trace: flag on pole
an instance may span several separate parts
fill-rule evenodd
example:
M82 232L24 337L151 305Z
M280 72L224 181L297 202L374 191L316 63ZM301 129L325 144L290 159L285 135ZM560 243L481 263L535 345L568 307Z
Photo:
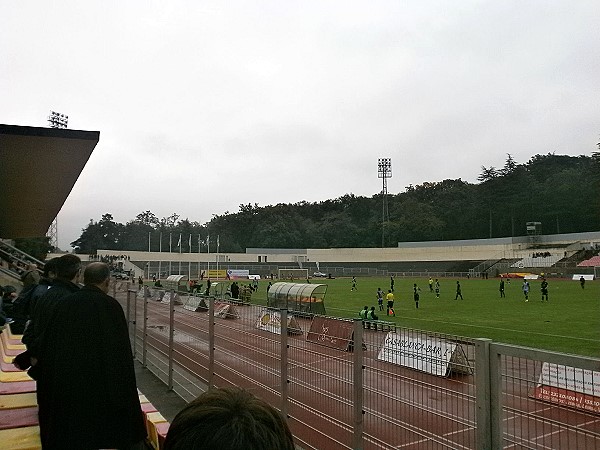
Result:
M181 254L181 247L182 239L182 235L180 232L179 240L177 245L179 248Z
M192 236L190 233L189 238L189 253L191 253L192 241Z
M217 238L217 249L219 249L220 243L220 235L218 235Z

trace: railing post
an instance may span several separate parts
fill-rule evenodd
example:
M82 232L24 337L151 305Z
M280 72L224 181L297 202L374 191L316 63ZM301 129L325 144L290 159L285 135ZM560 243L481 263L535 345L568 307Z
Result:
M134 308L132 326L133 324L133 355L135 359L137 352L137 306L138 300L137 291L136 294L134 298Z
M135 355L135 327L132 334L131 330L131 319L130 315L131 303L131 292L128 288L126 296L126 317L127 329L130 340L132 347L132 354Z
M130 310L131 300L130 296L131 292L128 288L126 295L126 309L125 313L126 315L126 319L128 330L129 333L130 331Z
M490 339L475 339L475 370L476 404L476 450L486 450L494 448L491 443L491 430L490 377L490 355L489 351Z
M502 378L500 354L494 348L494 344L490 342L490 362L489 366L490 376L490 398L491 448L503 448L503 431L502 408Z
M171 290L170 302L169 329L169 336L168 359L168 390L171 391L173 390L173 372L174 340L174 328L175 298L175 294L173 290Z
M353 406L354 410L353 439L352 448L355 450L363 450L363 430L364 426L363 419L364 415L363 392L363 359L364 355L363 348L363 324L361 319L354 319L353 330Z
M287 308L280 309L281 328L281 359L280 361L281 365L280 369L281 391L281 413L286 419L288 416L288 341L288 313Z
M148 335L147 329L148 311L149 291L148 287L144 285L144 297L143 320L143 333L142 356L142 366L146 368L147 346L147 333Z
M208 376L208 390L212 390L214 386L215 344L215 335L214 304L214 297L209 297L209 314L208 321L209 319L208 335L209 341L208 345L209 349Z

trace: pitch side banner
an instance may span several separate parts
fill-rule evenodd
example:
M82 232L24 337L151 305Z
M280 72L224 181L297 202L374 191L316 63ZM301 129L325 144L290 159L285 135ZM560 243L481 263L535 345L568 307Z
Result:
M225 279L226 277L226 270L220 270L222 269L216 270L211 269L211 270L208 271L208 278L213 279Z
M256 328L273 333L277 334L281 334L281 314L276 311L270 311L264 310L260 315L256 323ZM288 323L288 333L302 334L302 332L296 320L293 315L288 315L287 321Z
M538 399L593 412L600 413L600 372L544 362L533 396Z
M230 279L247 279L249 275L249 270L243 270L227 269L227 274Z
M389 332L386 337L383 346L378 355L378 359L384 361L418 370L438 376L445 376L448 374L452 357L457 347L456 343L451 341L410 332L401 333Z

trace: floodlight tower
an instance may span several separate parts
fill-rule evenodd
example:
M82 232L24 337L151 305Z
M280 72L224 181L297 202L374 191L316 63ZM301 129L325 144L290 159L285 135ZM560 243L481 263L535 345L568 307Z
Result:
M382 200L383 204L382 213L382 248L386 247L385 246L385 226L388 221L389 223L389 215L387 193L387 178L392 178L391 158L378 158L378 178L381 178L383 182L382 191Z
M66 129L68 124L68 116L54 111L50 111L50 114L47 119L51 128L55 128ZM53 248L55 252L58 248L58 233L57 216L53 221L48 230L47 235L50 239L50 244Z

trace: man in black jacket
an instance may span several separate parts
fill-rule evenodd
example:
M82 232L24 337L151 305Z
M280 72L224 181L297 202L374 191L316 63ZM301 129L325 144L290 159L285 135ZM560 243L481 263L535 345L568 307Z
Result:
M52 405L48 389L48 382L44 375L44 367L46 363L42 354L42 350L46 345L47 336L56 321L57 307L65 297L79 290L77 283L81 269L81 261L77 256L69 254L59 257L56 261L56 277L53 281L52 286L46 293L39 298L32 313L31 320L31 329L28 334L24 334L22 341L27 347L27 354L32 366L29 370L28 374L38 382L36 390L38 406L38 414L40 429L40 436L43 448L47 448L45 443L47 439L49 419L52 415Z
M137 391L133 361L125 315L119 303L109 295L110 269L105 263L95 262L88 265L84 272L84 287L77 292L64 298L57 306L55 319L44 342L40 357L44 364L42 376L47 384L49 401L52 405L52 415L47 419L48 431L43 449L88 449L111 448L127 449L145 438L146 432Z

